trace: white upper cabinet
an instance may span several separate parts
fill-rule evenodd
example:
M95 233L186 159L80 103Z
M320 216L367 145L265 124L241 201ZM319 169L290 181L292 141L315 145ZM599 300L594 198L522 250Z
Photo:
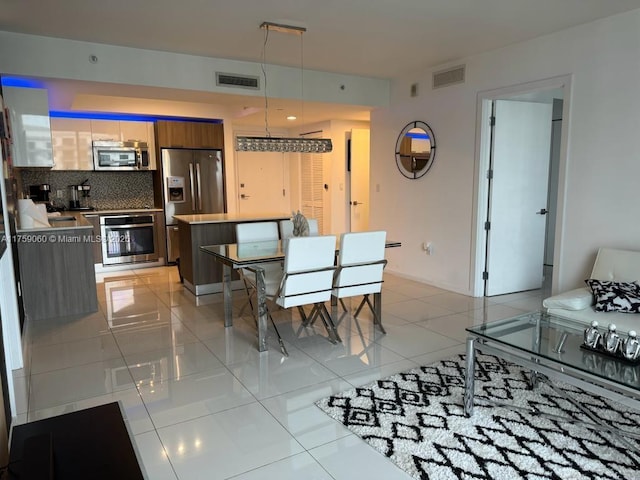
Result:
M119 141L139 141L149 143L149 125L153 128L152 122L136 121L100 120L91 119L91 123L92 141L100 140Z
M149 122L135 121L120 121L120 133L122 141L139 141L149 143L149 139L148 126Z
M52 143L49 114L48 95L46 89L11 87L6 86L2 88L5 106L9 111L9 119L11 127L13 156L13 162L15 167L50 167L54 166L52 147Z
M93 141L98 141L102 140L109 141L122 141L120 130L120 122L116 120L97 120L91 119L91 136Z
M50 118L53 147L54 166L52 170L93 170L91 121L87 119L61 118Z
M149 160L150 165L149 169L156 170L155 136L154 131L154 123L145 121L91 120L91 136L93 141L100 140L123 141L133 141L144 142L148 144Z

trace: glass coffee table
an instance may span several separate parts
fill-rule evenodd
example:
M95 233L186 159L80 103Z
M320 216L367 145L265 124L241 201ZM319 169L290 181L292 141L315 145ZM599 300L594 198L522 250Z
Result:
M557 379L587 391L618 402L635 409L640 409L640 365L634 364L596 352L581 349L586 324L541 312L533 312L468 328L464 402L464 414L471 417L474 406L474 374L477 352L493 355L517 364L531 371L529 379L533 388L541 380L551 384L550 379ZM640 438L637 434L610 428L576 402L571 402L593 421L585 426Z

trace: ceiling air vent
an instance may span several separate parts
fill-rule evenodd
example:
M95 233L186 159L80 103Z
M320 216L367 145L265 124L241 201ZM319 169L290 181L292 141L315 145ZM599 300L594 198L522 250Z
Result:
M465 65L461 65L441 71L433 73L433 87L434 89L464 82L465 80Z
M253 76L240 75L216 72L216 84L219 86L223 86L252 89L259 90L259 77Z

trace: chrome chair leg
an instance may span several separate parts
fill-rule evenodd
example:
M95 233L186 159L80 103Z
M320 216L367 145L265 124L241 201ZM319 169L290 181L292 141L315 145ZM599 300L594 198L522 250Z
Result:
M386 334L386 331L382 325L382 323L378 313L371 302L368 294L365 294L354 315L356 319L365 304L368 305L373 315L374 324L378 325L378 326L383 334Z
M348 310L342 298L339 298L339 301L344 311L347 312Z
M327 322L326 318L321 314L320 316L323 323L328 334L328 340L333 344L339 343L338 342L335 337L334 337L330 326Z
M309 326L308 325L309 319L303 307L301 306L297 306L298 311L301 317L303 327Z
M323 322L330 336L329 337L336 341L331 343L341 343L342 341L338 333L335 325L324 303L319 303L321 304L317 304L318 308L319 315Z
M283 339L280 334L275 322L270 312L267 307L267 312L277 337L280 348L283 355L287 357L289 356L284 343ZM257 320L256 318L256 322L257 324Z
M267 311L268 315L278 339L278 341L281 351L285 357L288 357L289 355L284 343L283 339L280 334L275 322L267 306ZM251 300L252 293L256 291L254 288L249 289L247 282L244 282L248 297L247 301L240 310L240 315L247 305L251 305L251 311L252 315L257 328L257 317L254 310L253 303Z
M311 325L315 322L318 317L320 318L327 332L329 341L334 344L342 341L340 337L329 313L324 303L322 302L314 304L309 315L304 314L304 311L300 305L298 308L301 312L301 316L303 316L303 322L301 329Z
M287 351L283 340L277 328L274 320L271 315L272 314L269 314L272 324L278 338L278 340L282 354L286 357L290 356L289 355Z

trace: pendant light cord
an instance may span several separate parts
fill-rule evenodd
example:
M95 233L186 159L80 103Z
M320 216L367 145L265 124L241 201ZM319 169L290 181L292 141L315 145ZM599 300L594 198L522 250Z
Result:
M263 75L264 83L264 101L265 107L264 111L265 131L267 137L271 137L268 124L268 108L267 85L266 62L266 50L269 34L269 27L265 28L264 41L262 51L262 60L261 67Z
M303 32L300 32L300 54L301 76L301 120L300 125L304 125L304 49Z

